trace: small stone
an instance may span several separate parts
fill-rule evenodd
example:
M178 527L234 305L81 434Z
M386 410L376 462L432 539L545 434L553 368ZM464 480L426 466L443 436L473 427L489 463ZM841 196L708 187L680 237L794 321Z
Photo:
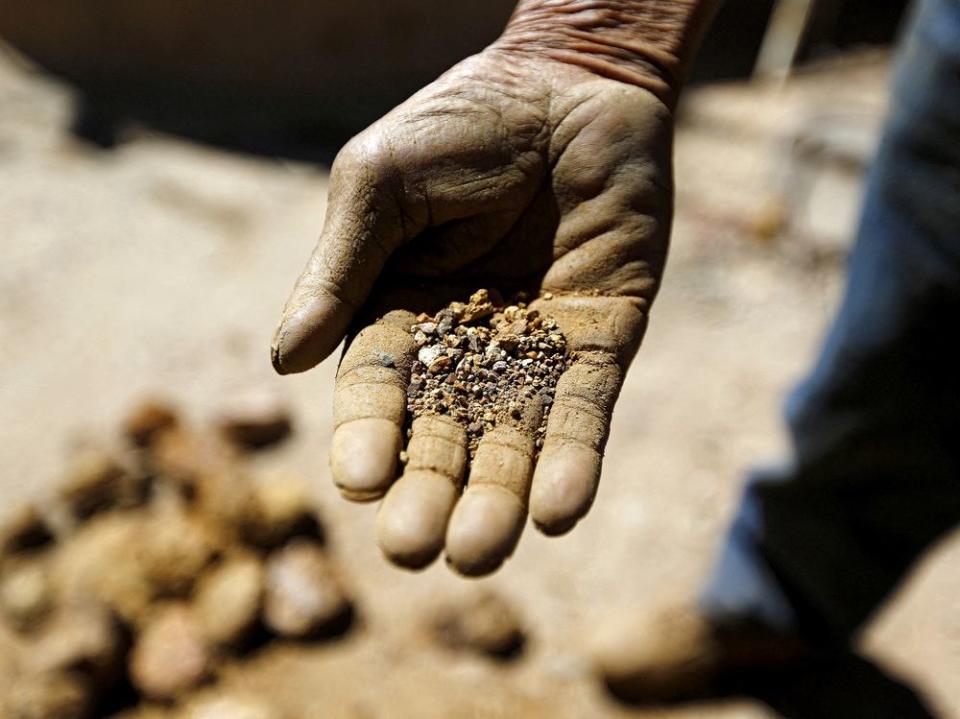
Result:
M418 360L427 367L433 364L433 362L443 354L444 350L443 346L439 345L428 345L420 349L418 353Z
M251 390L236 396L227 404L220 409L217 424L223 436L240 448L247 449L260 449L277 443L290 436L292 429L292 420L289 408L276 394L264 391Z
M266 569L266 592L264 602L264 621L268 628L280 636L291 638L302 638L320 634L334 625L349 612L350 605L339 578L320 546L314 542L299 539L269 557Z
M260 699L246 695L218 692L218 693L193 700L184 710L182 714L182 719L283 719L283 715L279 711Z
M179 714L170 709L165 706L154 704L140 703L135 707L112 716L111 719L180 719Z
M120 506L132 506L140 503L144 498L145 486L135 478L118 462L114 456L103 449L88 447L78 451L70 461L65 478L58 490L58 495L74 518L78 520L84 520L100 512Z
M528 324L526 319L516 319L500 329L503 334L510 334L518 336L522 336L526 334L528 330Z
M10 626L20 632L32 632L51 614L55 601L55 594L47 564L39 559L26 559L16 562L12 562L0 572L0 612Z
M227 559L204 576L199 582L192 601L193 612L200 630L210 644L221 647L238 647L249 635L256 623L260 612L263 593L264 571L260 561L252 555Z
M173 485L189 498L200 492L206 482L237 472L238 448L217 432L199 433L179 427L159 436L150 449L149 460L152 471L163 476L164 481Z
M111 612L104 605L91 601L83 600L68 603L61 607L44 627L43 632L28 648L24 663L30 671L36 673L54 673L71 672L81 674L95 686L103 688L112 685L121 674L125 643L118 626Z
M491 315L496 311L489 292L483 288L472 295L469 302L464 308L461 318L463 322L473 322Z
M0 530L0 557L33 551L47 546L54 541L54 535L39 511L35 506L27 504L20 507L5 519L4 523Z
M437 330L437 323L430 321L414 325L412 330L421 332L427 335L431 335L436 334Z
M498 339L499 346L508 352L512 353L520 346L520 338L515 335L509 334L503 336Z
M395 367L396 365L395 358L391 355L387 353L380 351L375 351L375 356L380 364L385 367Z
M145 400L134 407L124 420L122 426L122 431L125 437L136 447L149 447L162 434L176 427L178 423L178 418L176 412L168 403L157 400Z
M440 607L434 614L430 622L430 629L436 640L449 648L468 651L495 657L506 658L513 656L522 648L525 638L520 619L513 607L499 594L487 591L478 593L466 599Z
M93 689L83 677L69 672L49 672L43 673L21 675L14 681L10 694L5 701L0 701L0 706L6 719L88 719L92 716L94 700Z
M312 501L307 483L301 476L276 472L264 476L249 488L250 495L240 519L240 532L244 539L258 547L267 548L277 547L296 535L317 536L320 532L320 526L315 505Z
M151 533L151 514L145 510L135 510L127 513L105 513L93 519L68 542L64 543L58 552L55 576L67 596L91 596L108 607L129 625L137 625L147 616L154 598L154 589L146 576L138 555L140 546Z
M217 546L210 527L206 526L201 519L178 508L154 510L145 531L140 534L138 545L129 548L135 555L155 597L184 597L188 595L201 572L215 557Z
M448 356L439 356L429 365L428 370L431 374L438 374L449 369L453 363L453 359Z
M188 606L174 603L159 610L137 638L129 658L129 674L133 685L149 699L163 701L172 700L203 683L211 676L213 665L210 649Z

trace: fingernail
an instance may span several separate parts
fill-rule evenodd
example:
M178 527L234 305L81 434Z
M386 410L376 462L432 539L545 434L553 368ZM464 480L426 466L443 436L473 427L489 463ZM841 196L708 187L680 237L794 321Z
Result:
M516 546L523 528L525 512L517 498L503 488L494 486L468 488L453 511L446 537L447 563L464 576L479 576L494 572L512 552Z
M271 354L273 367L281 374L287 374L305 371L313 367L331 353L342 340L351 316L340 307L318 298L309 300L292 311L288 308L283 317L274 339Z
M449 479L433 472L421 470L406 474L390 489L378 513L376 523L377 542L384 555L395 564L411 569L420 569L433 562L442 550L448 519L458 496L457 488Z
M281 354L279 344L279 335L280 331L279 330L271 345L270 351L271 357L271 363L274 369L278 374L282 375L286 374L286 372L282 365Z
M538 529L549 535L558 535L570 530L588 511L596 494L600 470L599 456L591 449L577 445L567 445L551 448L542 454L537 465L529 502L531 518Z
M331 472L335 483L344 495L350 498L372 500L382 496L395 479L397 459L402 446L402 438L400 428L390 420L379 418L364 418L345 423L337 428L333 435L330 454Z

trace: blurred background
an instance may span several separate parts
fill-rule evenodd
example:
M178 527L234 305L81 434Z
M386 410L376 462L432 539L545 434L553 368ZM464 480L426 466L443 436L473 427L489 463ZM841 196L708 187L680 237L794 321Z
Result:
M131 431L149 397L176 408L179 432L233 438L225 459L191 459L193 471L261 477L277 472L302 477L319 508L324 556L352 602L352 621L309 641L258 625L257 641L214 653L195 683L152 695L126 676L108 681L93 715L169 716L211 697L255 698L259 708L189 716L282 717L623 717L907 716L876 710L880 690L859 692L834 675L846 704L798 706L744 699L652 711L617 706L593 683L580 649L596 623L624 607L636 611L693 593L707 570L748 468L783 452L780 400L811 360L842 288L843 263L856 219L863 175L884 118L892 49L909 3L892 0L728 0L706 41L680 112L676 152L677 212L670 265L647 338L624 389L608 448L603 482L592 514L569 536L547 540L529 527L514 558L492 578L465 582L440 565L414 576L386 565L372 540L375 507L343 503L326 472L334 358L306 376L274 377L266 350L281 307L314 242L324 215L328 164L343 141L501 31L514 0L357 0L353 2L132 0L0 0L0 427L0 508L20 517L27 502L54 516L71 482L92 482L96 508L51 525L54 538L0 564L0 609L29 610L25 625L0 627L0 696L24 696L30 647L52 631L43 604L59 590L56 577L30 575L32 565L77 562L60 544L101 551L88 524L112 521L110 482L176 473ZM911 688L940 716L960 716L960 544L949 540L930 556L865 637L865 648L885 666L896 698ZM76 454L95 446L117 457L119 469L77 476ZM261 443L235 433L274 422L291 427ZM193 586L156 598L161 608L194 600ZM256 541L250 555L267 562L284 547ZM86 690L35 689L39 703ZM121 643L141 641L140 625L130 619Z

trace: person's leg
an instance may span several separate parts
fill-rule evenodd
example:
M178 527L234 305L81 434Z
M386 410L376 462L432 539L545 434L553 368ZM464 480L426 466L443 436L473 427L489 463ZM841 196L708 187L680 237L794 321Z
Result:
M701 689L722 672L786 661L818 643L847 643L922 551L960 519L960 352L956 349L960 322L960 0L923 0L902 52L891 114L868 180L866 198L843 303L812 374L792 395L787 412L794 450L793 462L783 471L758 473L750 482L699 606L661 622L654 616L596 646L599 667L609 686L622 695L669 697Z
M786 409L795 455L791 466L779 472L758 473L751 481L702 602L709 613L759 616L779 629L792 629L820 639L846 641L897 584L916 557L960 518L960 351L956 350L960 324L960 0L928 0L922 4L902 55L890 119L870 175L861 225L852 255L846 295L813 373L793 394Z

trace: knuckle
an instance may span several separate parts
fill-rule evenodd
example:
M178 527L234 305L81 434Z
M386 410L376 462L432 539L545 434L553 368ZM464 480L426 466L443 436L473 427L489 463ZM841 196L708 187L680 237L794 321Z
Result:
M341 150L334 162L333 173L339 177L349 177L350 181L361 186L376 188L384 188L397 178L398 172L386 133L376 125L351 139Z

